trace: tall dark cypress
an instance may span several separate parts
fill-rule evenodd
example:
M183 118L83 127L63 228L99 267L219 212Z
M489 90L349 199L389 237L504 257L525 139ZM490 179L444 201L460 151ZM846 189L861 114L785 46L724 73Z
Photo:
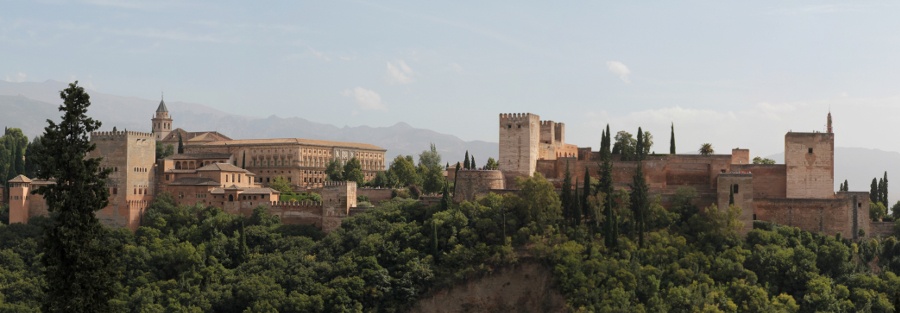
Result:
M179 154L183 154L184 152L183 141L181 133L180 132L176 134L178 134L178 138L177 153Z
M631 187L631 205L637 233L638 237L639 247L644 247L645 215L648 204L648 187L642 171L643 147L643 139L641 127L639 128L636 150L638 159L637 166Z
M876 197L876 201L885 204L883 196L885 194L883 193L884 187L884 182L882 178L879 178L878 180L876 192L877 196Z
M878 185L877 178L873 178L870 187L870 202L873 203L877 203L879 200L879 190Z
M246 151L244 151L242 155L242 163L241 167L245 169L246 169Z
M565 224L569 223L574 218L572 213L573 203L574 198L572 195L572 181L570 171L569 164L567 161L566 165L566 169L563 182L561 188L562 188L560 196L563 213L564 223Z
M474 170L478 169L477 168L475 161L474 155L472 155L471 158L470 165L470 169Z
M883 201L883 203L886 207L889 206L888 191L888 181L887 172L885 171L884 173L882 190L881 191L881 197Z
M467 150L465 153L463 168L467 170L471 168L470 167L469 154Z
M576 221L576 225L580 225L582 222L582 218L585 213L590 210L590 205L589 198L592 193L591 186L591 180L588 168L585 167L583 190L580 196L581 196L580 206L575 215Z
M102 226L94 213L108 204L109 194L106 183L110 171L101 169L101 159L87 157L96 146L89 141L89 133L100 128L101 123L87 116L87 109L90 104L90 96L75 82L59 93L64 103L58 108L64 114L59 124L49 120L43 138L43 143L35 152L37 167L36 177L40 179L54 179L57 183L42 186L35 191L45 199L50 213L49 225L44 228L44 237L41 241L41 262L45 267L46 297L42 304L42 312L112 312L116 310L110 300L117 298L120 272L116 263L122 249L108 229Z
M670 154L674 155L675 153L676 155L675 137L674 132L674 124L673 122L671 126L670 149Z

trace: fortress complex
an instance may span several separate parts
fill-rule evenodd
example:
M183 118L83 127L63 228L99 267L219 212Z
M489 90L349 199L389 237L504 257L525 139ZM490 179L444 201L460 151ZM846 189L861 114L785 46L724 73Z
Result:
M372 179L378 171L383 171L385 149L367 144L301 139L263 139L233 140L217 132L188 132L181 129L174 129L165 101L161 101L151 121L152 132L116 131L91 133L91 141L96 147L88 157L102 157L101 167L111 170L107 184L110 196L108 205L97 212L97 216L105 225L137 229L149 205L158 194L169 193L179 205L213 205L235 214L250 215L256 206L269 206L270 213L280 216L285 223L313 224L328 231L338 227L342 218L350 215L350 209L356 207L356 182L327 182L325 172L328 163L335 159L345 162L355 157L360 161L365 178ZM9 181L10 223L27 223L29 217L48 214L46 203L40 195L30 194L37 186L54 182L35 181L21 175ZM283 176L297 189L304 188L322 195L323 202L289 203L279 201L280 193L266 186L278 176ZM184 153L173 155L161 160L156 159L156 142L175 147L180 140L184 145Z
M831 235L838 233L855 239L872 232L869 214L869 192L834 192L834 135L829 112L827 130L823 132L788 132L785 136L785 164L766 165L751 164L749 149L733 149L730 154L708 155L649 155L642 161L643 173L653 195L659 196L665 205L680 187L694 188L699 196L696 204L703 208L715 203L719 207L729 206L729 196L734 193L734 204L742 208L743 233L749 232L753 220L767 221ZM488 192L515 189L515 178L540 173L557 186L561 186L567 167L574 181L582 182L586 167L595 182L600 176L600 152L565 143L565 124L539 120L540 116L529 113L513 113L499 115L499 171L470 170L458 172L456 201L467 200ZM629 189L638 161L621 161L613 154L613 181L616 189Z

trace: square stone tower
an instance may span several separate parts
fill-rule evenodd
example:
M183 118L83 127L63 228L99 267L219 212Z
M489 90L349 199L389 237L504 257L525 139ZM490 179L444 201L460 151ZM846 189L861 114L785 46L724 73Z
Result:
M834 198L834 133L804 133L790 132L785 135L786 193L786 197L790 199L806 198L823 199Z
M537 160L539 159L539 141L541 137L541 125L539 116L531 113L508 113L499 115L499 168L504 174L507 187L514 186L515 177L530 176L535 172Z
M110 197L108 205L96 214L98 218L107 225L122 227L127 227L133 230L139 226L144 210L149 206L155 192L155 149L156 141L153 133L148 133L128 131L117 131L113 132L92 132L91 141L96 147L89 155L94 158L102 156L101 166L111 170L107 183L109 189Z

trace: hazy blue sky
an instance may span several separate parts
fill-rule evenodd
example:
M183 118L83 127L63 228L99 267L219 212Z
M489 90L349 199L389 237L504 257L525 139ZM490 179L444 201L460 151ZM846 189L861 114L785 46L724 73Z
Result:
M231 113L255 116L295 116L337 125L388 126L400 121L473 140L497 141L497 115L502 112L532 112L567 125L568 142L597 148L602 125L634 132L639 125L655 134L655 151L668 151L669 125L674 122L681 152L695 152L702 142L710 142L722 153L734 147L750 148L753 155L767 155L782 151L784 132L824 130L826 112L833 111L838 145L900 151L900 144L892 138L900 132L900 9L894 2L861 2L826 4L798 1L737 3L733 1L586 2L386 1L259 1L26 1L4 0L0 12L0 78L10 81L81 80L87 87L105 93L154 99L164 90L167 99L206 104Z

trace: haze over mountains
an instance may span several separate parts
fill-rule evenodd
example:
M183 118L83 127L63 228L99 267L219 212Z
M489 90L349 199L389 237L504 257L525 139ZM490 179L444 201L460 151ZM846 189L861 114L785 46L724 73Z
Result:
M166 104L174 121L172 126L190 131L218 131L234 139L267 138L303 138L368 143L380 146L388 150L386 156L388 163L397 155L417 155L434 143L441 154L443 162L462 161L466 151L475 156L477 165L483 165L489 157L497 158L498 150L497 143L480 141L464 141L455 136L413 127L405 123L398 123L389 127L372 127L366 126L342 127L314 122L315 118L285 117L272 116L260 118L229 114L206 105L167 100ZM21 128L29 138L42 133L47 119L59 119L57 108L60 104L59 91L67 87L67 83L49 80L44 82L31 82L15 83L0 81L0 108L5 114L0 115L0 126ZM150 131L150 121L160 101L111 95L89 90L92 103L88 115L103 122L103 130L110 130L115 126L119 130Z
M461 161L466 150L477 157L477 165L484 165L488 157L497 158L498 150L497 142L464 141L456 136L413 127L405 123L398 123L389 127L340 127L315 122L313 115L307 118L270 116L265 118L250 117L230 114L202 104L166 101L169 110L174 119L174 126L191 131L215 130L236 139L255 138L281 138L290 137L371 143L388 149L386 156L388 163L397 155L417 155L434 143L441 154L444 162ZM42 133L47 119L58 119L59 92L68 84L55 81L15 83L0 81L0 126L21 128L29 138ZM846 179L853 191L868 191L872 177L881 177L886 170L889 177L889 194L892 201L900 200L900 153L864 148L837 147L835 155L835 187ZM92 99L91 116L103 122L103 130L111 130L114 125L120 130L149 131L150 119L160 101L111 95L89 90ZM783 164L783 154L776 154L769 157ZM666 145L669 140L658 140L657 145ZM895 183L890 183L891 177L896 177Z

